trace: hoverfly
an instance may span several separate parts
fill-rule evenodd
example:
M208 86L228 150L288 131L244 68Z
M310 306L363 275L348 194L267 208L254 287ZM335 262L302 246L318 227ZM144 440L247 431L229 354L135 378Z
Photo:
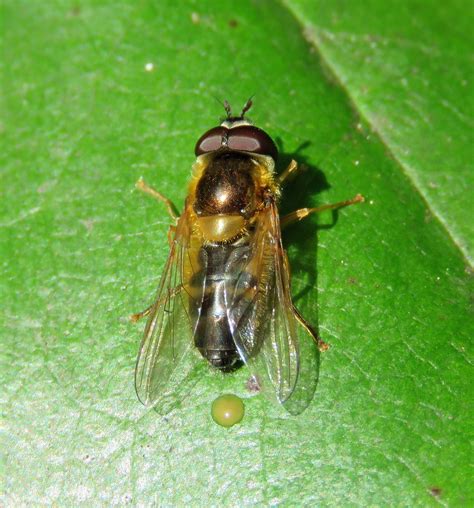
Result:
M298 168L295 161L278 177L274 170L279 151L270 136L247 119L245 115L252 105L250 98L239 116L233 116L228 102L224 103L227 115L222 123L203 134L195 146L196 161L183 212L180 216L171 202L140 179L137 188L164 202L175 223L169 229L170 252L154 303L146 310L131 317L135 321L144 316L148 318L136 365L135 384L138 397L147 406L156 406L186 375L201 355L212 367L226 373L246 364L262 389L284 404L292 397L299 378L301 341L308 340L314 345L318 342L317 335L296 310L291 299L288 261L281 239L281 227L322 210L339 208L364 200L359 194L351 200L315 208L303 208L280 218L277 207L282 184Z

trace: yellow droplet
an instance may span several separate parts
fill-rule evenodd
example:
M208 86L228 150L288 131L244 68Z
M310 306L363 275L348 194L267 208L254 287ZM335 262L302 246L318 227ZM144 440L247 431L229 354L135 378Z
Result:
M225 427L230 427L240 422L244 416L245 408L243 401L238 396L231 394L224 394L215 399L212 404L211 413L213 420L218 424Z

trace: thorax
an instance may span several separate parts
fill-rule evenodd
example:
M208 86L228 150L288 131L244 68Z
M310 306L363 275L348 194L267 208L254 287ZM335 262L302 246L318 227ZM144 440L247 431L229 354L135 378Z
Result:
M265 193L271 192L278 194L278 189L273 179L273 166L269 167L265 160L262 162L247 154L235 152L222 152L196 165L194 178L191 185L190 200L186 206L191 206L198 232L206 243L232 243L237 239L247 234L250 226L263 205Z

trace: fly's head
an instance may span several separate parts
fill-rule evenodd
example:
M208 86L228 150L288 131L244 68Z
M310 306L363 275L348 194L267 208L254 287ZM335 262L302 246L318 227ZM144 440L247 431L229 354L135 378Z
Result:
M218 152L241 152L251 154L269 156L275 163L278 157L278 150L272 138L263 130L255 126L245 117L245 113L251 108L253 100L249 99L243 109L239 116L233 116L229 103L225 100L224 105L227 115L220 125L212 128L203 134L196 143L195 150L196 156Z

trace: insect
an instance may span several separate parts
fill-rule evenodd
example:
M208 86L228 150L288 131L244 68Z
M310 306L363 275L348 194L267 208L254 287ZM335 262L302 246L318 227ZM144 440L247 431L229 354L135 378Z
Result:
M135 384L138 397L147 406L156 406L162 397L176 389L196 363L204 359L214 368L226 373L246 364L263 389L283 405L292 397L298 382L300 366L300 342L309 340L315 345L318 340L316 334L295 308L291 299L288 259L282 245L281 228L319 211L338 208L362 201L363 197L358 195L353 199L316 208L303 208L280 218L277 207L282 185L298 166L294 160L278 177L275 171L278 149L268 134L253 124L244 116L253 104L249 98L239 116L233 116L227 100L224 104L227 115L220 125L208 130L197 142L195 148L196 160L183 212L179 216L171 201L140 179L137 183L138 188L165 203L174 222L169 229L170 252L154 303L146 310L131 317L135 321L144 316L148 318L136 365Z

